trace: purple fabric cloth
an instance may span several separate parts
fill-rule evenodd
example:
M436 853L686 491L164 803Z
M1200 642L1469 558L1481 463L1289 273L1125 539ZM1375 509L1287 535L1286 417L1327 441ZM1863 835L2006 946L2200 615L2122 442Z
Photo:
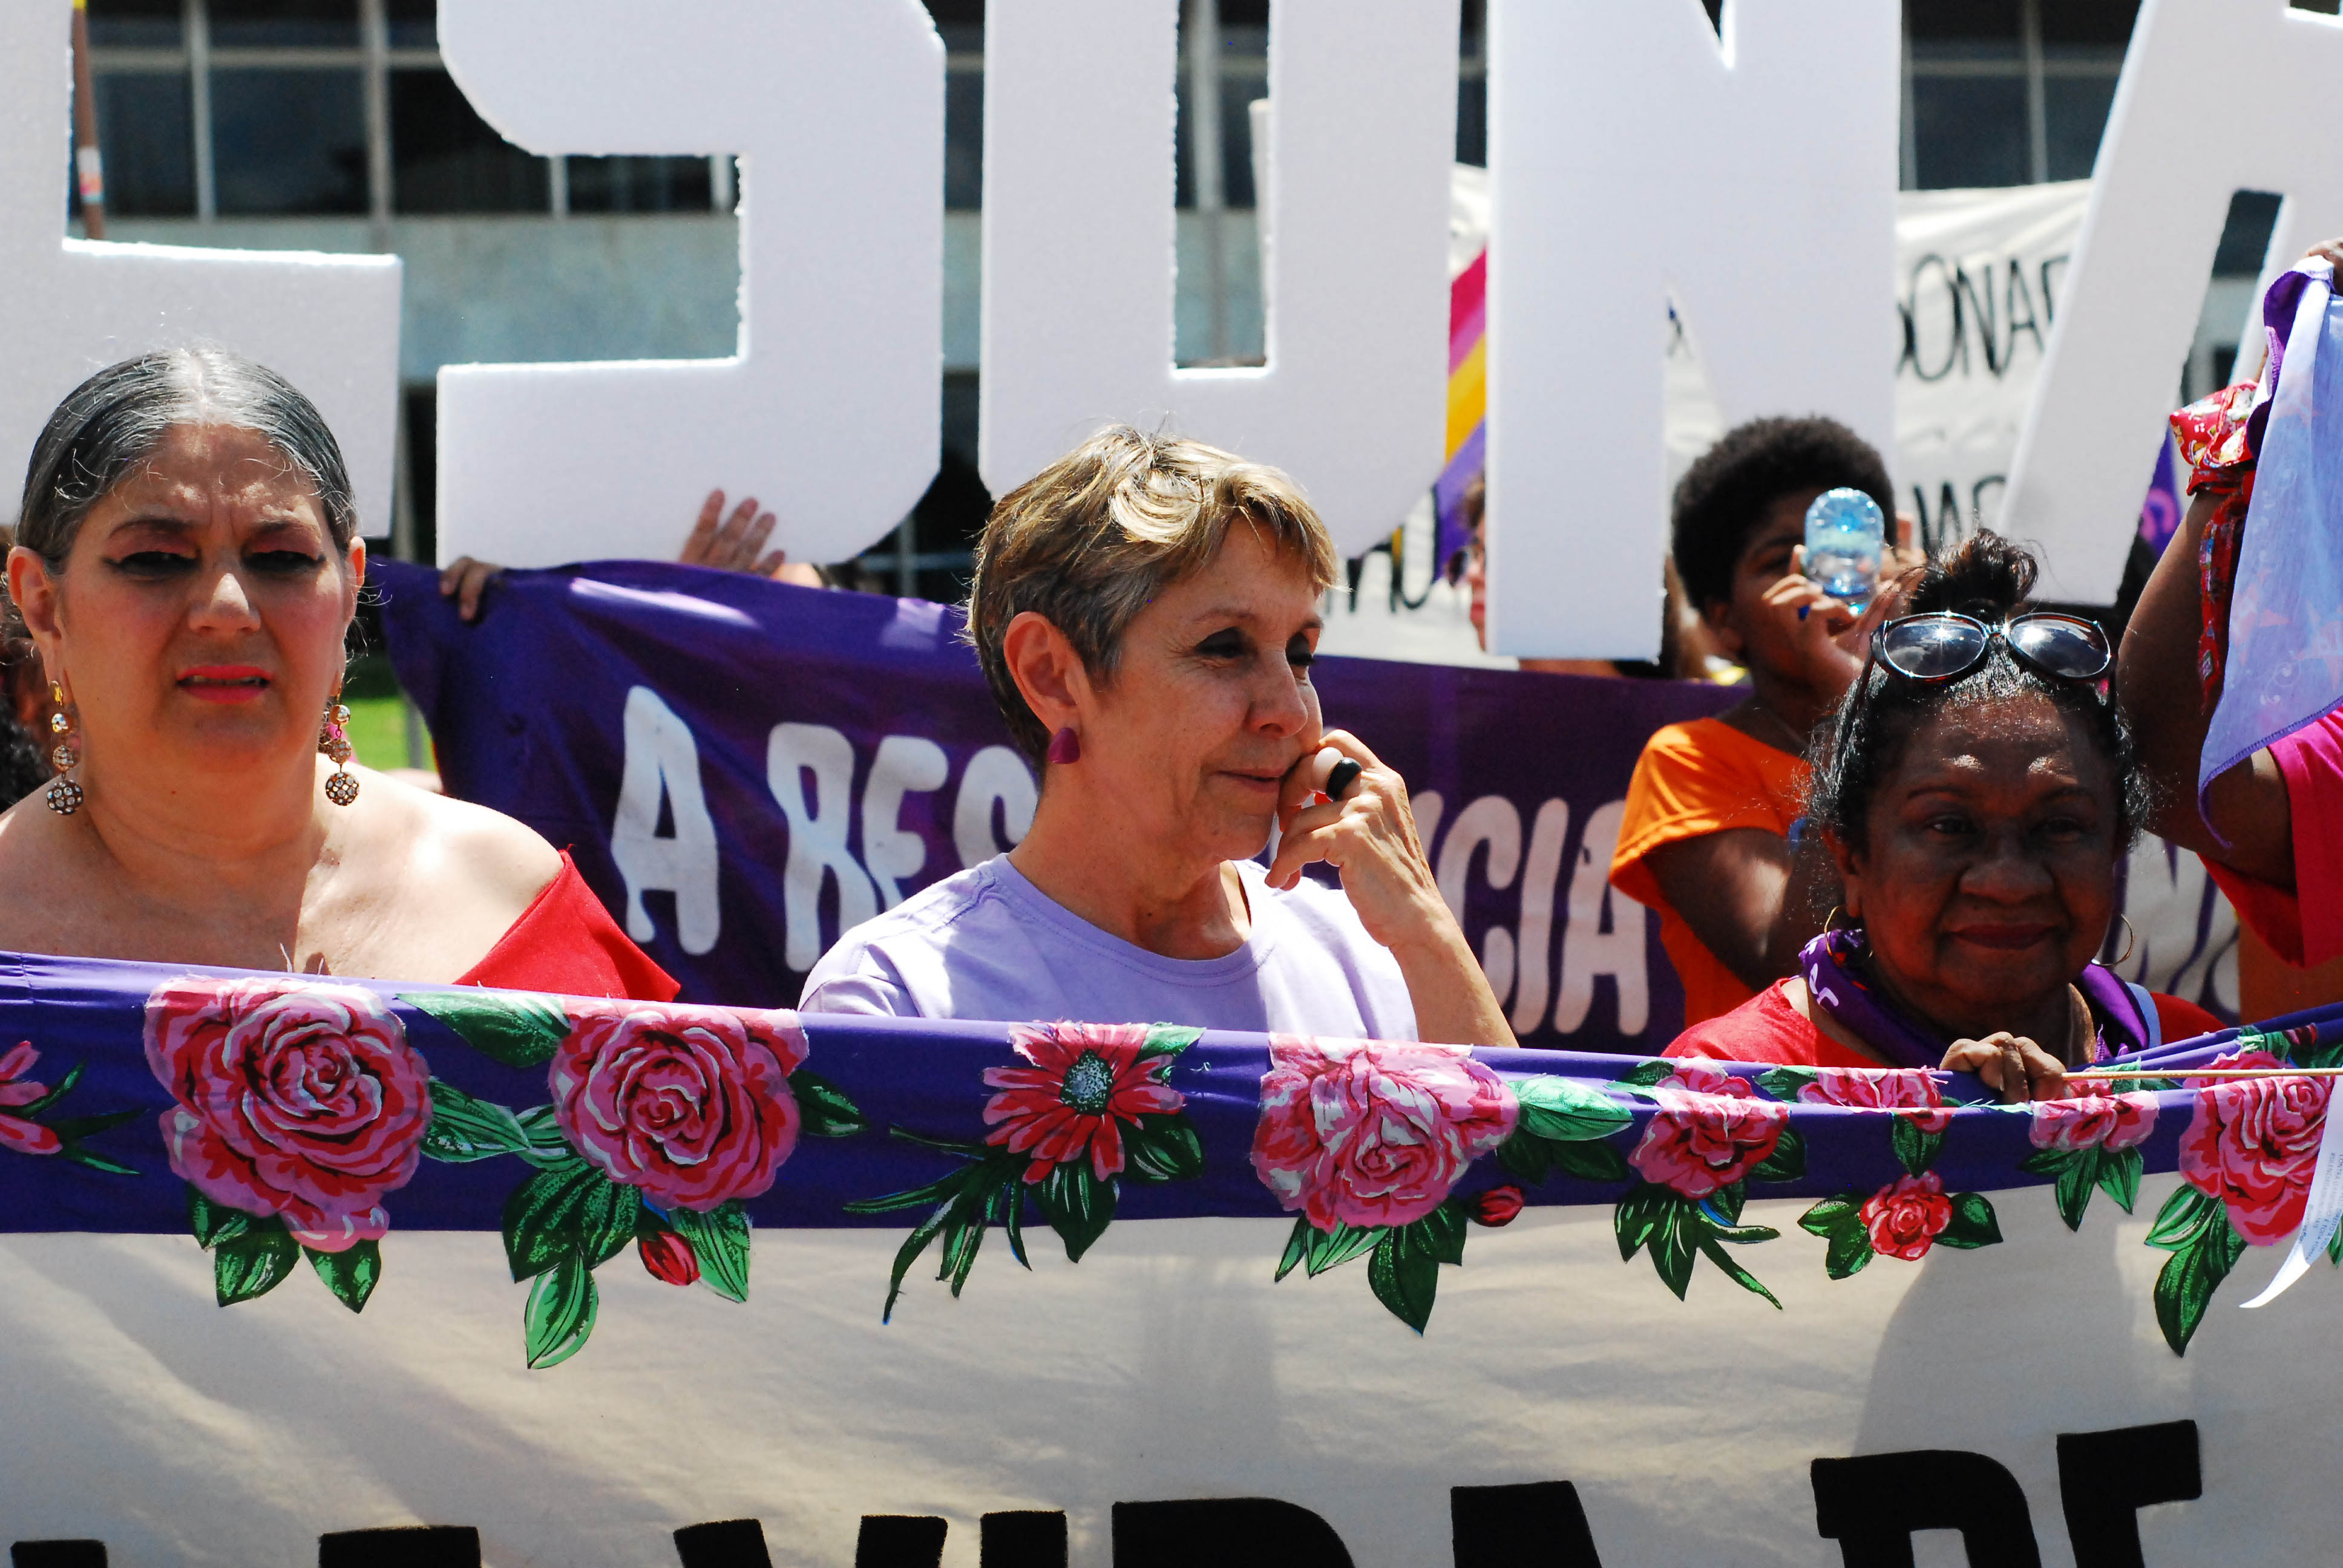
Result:
M1253 928L1242 947L1221 958L1195 960L1164 958L1121 940L1060 906L1001 856L952 876L848 933L811 970L802 1005L809 1011L957 1019L1071 1020L1109 1023L1172 1023L1218 1030L1400 1040L1417 1038L1413 1007L1394 959L1365 932L1344 894L1304 879L1290 893L1270 890L1259 864L1238 862Z
M1863 950L1856 930L1842 928L1825 930L1800 950L1800 970L1815 1002L1833 1020L1897 1066L1936 1069L1953 1041L1906 1014L1859 974ZM2083 996L2096 1023L2093 1061L2148 1048L2153 1033L2138 996L2109 969L2092 961L2074 983Z

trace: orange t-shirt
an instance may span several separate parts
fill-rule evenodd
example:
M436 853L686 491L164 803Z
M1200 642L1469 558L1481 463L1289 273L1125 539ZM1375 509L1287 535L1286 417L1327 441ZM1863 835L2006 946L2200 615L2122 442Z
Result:
M1713 718L1664 727L1645 744L1631 779L1609 879L1614 887L1659 913L1662 942L1684 985L1686 1027L1731 1011L1755 994L1701 943L1663 894L1644 858L1662 845L1735 829L1755 828L1787 838L1805 791L1809 769L1802 759L1763 743Z

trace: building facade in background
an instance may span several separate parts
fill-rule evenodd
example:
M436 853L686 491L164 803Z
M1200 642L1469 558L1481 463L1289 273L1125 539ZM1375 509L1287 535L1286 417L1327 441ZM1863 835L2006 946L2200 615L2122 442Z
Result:
M534 157L506 143L473 112L438 59L434 0L87 0L111 238L266 248L396 251L406 258L401 459L396 518L368 521L406 556L429 557L434 381L445 362L722 357L734 349L737 173L729 157ZM2115 90L2137 0L1906 0L1901 169L1906 188L2013 185L2088 176ZM1249 104L1266 94L1268 0L1185 0L1180 70L1178 359L1192 364L1259 362L1262 328ZM970 538L990 504L975 471L984 0L927 0L948 47L942 464L935 486L892 544L863 558L891 588L955 599ZM2201 393L2225 370L2243 307L2275 212L2275 199L2238 196L2185 389ZM1458 161L1486 161L1483 0L1466 0L1459 45ZM1199 141L1219 152L1201 172L1192 153Z

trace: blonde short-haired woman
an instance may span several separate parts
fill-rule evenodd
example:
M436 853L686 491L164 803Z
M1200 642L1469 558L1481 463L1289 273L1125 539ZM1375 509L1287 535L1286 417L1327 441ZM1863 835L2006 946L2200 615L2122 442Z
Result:
M1119 427L1105 429L998 504L980 543L968 631L1011 733L1043 772L1033 825L1015 850L951 877L844 936L808 979L805 1009L910 1016L1131 1022L1507 1046L1513 1035L1425 861L1402 780L1353 735L1323 728L1308 673L1337 558L1323 526L1286 476L1205 446ZM1339 891L1301 877L1305 864L1325 860L1340 869ZM1283 831L1266 870L1253 862L1278 828Z

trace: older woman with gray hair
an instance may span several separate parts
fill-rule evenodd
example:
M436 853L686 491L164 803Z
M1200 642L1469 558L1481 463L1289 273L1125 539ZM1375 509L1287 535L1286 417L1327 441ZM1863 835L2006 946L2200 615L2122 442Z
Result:
M347 638L364 578L366 550L339 445L310 400L272 371L214 348L150 354L102 369L65 398L35 444L6 575L8 604L27 630L49 699L40 739L55 778L0 817L0 950L670 999L677 987L615 927L563 854L513 819L353 768L340 699Z
M1337 558L1325 528L1285 475L1205 446L1117 427L1103 430L998 504L980 541L967 630L1010 730L1043 775L1032 827L1014 850L953 876L846 934L809 976L806 1010L1009 1020L1060 1019L1511 1046L1512 1033L1428 867L1401 779L1353 735L1323 728L1309 672ZM1339 890L1302 877L1314 860L1338 868ZM1254 862L1281 829L1267 868Z

